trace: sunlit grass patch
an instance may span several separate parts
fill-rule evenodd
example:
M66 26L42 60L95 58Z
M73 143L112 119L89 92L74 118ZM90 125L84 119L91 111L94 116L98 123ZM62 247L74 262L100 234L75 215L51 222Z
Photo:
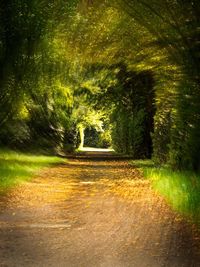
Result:
M171 170L168 166L161 167L157 167L151 160L140 160L138 161L133 161L133 164L142 170L145 177L151 180L154 189L158 192L164 196L174 209L184 214L191 216L196 221L200 222L200 175L194 173L189 171L175 171Z
M44 167L51 166L49 165L63 163L65 160L61 158L53 156L46 156L40 155L26 154L4 149L0 151L0 193L4 192L9 188L19 183L27 180L31 178L34 173Z

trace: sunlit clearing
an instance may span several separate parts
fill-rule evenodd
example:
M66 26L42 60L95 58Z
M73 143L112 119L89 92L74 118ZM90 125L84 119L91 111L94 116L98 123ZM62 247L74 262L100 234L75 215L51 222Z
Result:
M114 150L110 148L106 149L107 148L99 148L87 147L83 147L79 149L79 151L84 152L114 152Z

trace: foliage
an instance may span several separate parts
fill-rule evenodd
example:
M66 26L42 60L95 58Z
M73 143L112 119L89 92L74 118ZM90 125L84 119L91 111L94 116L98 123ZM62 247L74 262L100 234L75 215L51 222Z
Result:
M79 142L78 131L86 127L103 128L103 124L107 125L107 135L112 130L112 143L118 151L131 154L135 157L151 157L152 153L155 161L160 164L167 162L174 168L199 170L200 166L200 125L199 48L199 1L195 0L191 2L179 0L137 0L97 1L75 0L67 1L3 0L0 5L0 63L3 67L0 71L0 142L5 145L17 147L28 146L41 146L57 149L68 147L71 151Z
M61 16L67 20L69 13L73 11L74 3L69 1L66 6L61 0L59 4L47 1L7 1L1 1L0 41L1 45L0 50L0 61L3 67L0 73L1 81L0 88L1 92L0 103L0 110L1 128L0 135L1 143L11 146L36 145L36 144L51 147L61 147L65 132L69 129L69 118L70 108L72 104L72 93L68 83L64 77L66 77L67 66L65 61L61 59L62 54L59 54L52 39L55 33L55 27L52 22L58 18L56 12ZM21 110L26 112L26 119L22 113ZM8 138L4 138L7 131Z
M166 85L163 89L164 93L160 94L159 89L157 92L157 102L162 94L168 99L164 106L157 107L157 112L155 118L154 153L156 160L162 162L168 160L175 168L188 168L198 170L200 165L199 156L199 128L199 94L200 90L199 83L199 28L198 13L199 15L200 6L198 1L187 2L187 1L132 1L117 1L120 6L140 25L141 25L151 34L160 50L166 50L168 61L173 68L177 69L172 76L167 71L168 81L172 79L171 88L173 88L172 94ZM157 74L160 74L160 70L156 69ZM163 81L162 76L158 80ZM166 145L162 148L164 141ZM166 64L162 65L163 70Z
M150 134L153 129L153 118L154 112L153 97L154 99L153 85L154 81L151 72L141 72L137 73L127 69L126 65L121 63L119 64L115 64L109 67L109 75L104 73L103 78L97 81L97 86L100 81L99 87L102 87L102 79L105 86L94 95L89 98L93 102L96 109L100 108L99 103L103 103L105 112L108 115L112 139L112 145L116 151L121 153L130 154L137 158L140 157L150 157L152 152L152 146ZM99 74L99 69L97 69L97 78ZM96 77L94 72L94 77Z

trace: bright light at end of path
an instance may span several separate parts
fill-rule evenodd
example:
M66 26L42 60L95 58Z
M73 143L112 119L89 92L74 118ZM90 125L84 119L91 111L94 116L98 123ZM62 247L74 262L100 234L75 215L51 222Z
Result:
M114 152L114 150L112 149L96 148L90 147L84 147L80 149L80 151L87 152Z

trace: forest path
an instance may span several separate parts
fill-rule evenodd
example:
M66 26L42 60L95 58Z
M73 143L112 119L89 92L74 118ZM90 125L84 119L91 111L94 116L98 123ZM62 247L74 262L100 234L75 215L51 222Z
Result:
M19 267L25 266L82 267L200 267L200 235L193 225L186 222L169 208L163 199L156 195L151 188L149 182L143 179L137 169L128 165L128 160L106 153L100 153L93 154L88 152L76 158L71 158L68 163L42 171L35 179L20 186L11 191L8 195L0 197L0 266Z

